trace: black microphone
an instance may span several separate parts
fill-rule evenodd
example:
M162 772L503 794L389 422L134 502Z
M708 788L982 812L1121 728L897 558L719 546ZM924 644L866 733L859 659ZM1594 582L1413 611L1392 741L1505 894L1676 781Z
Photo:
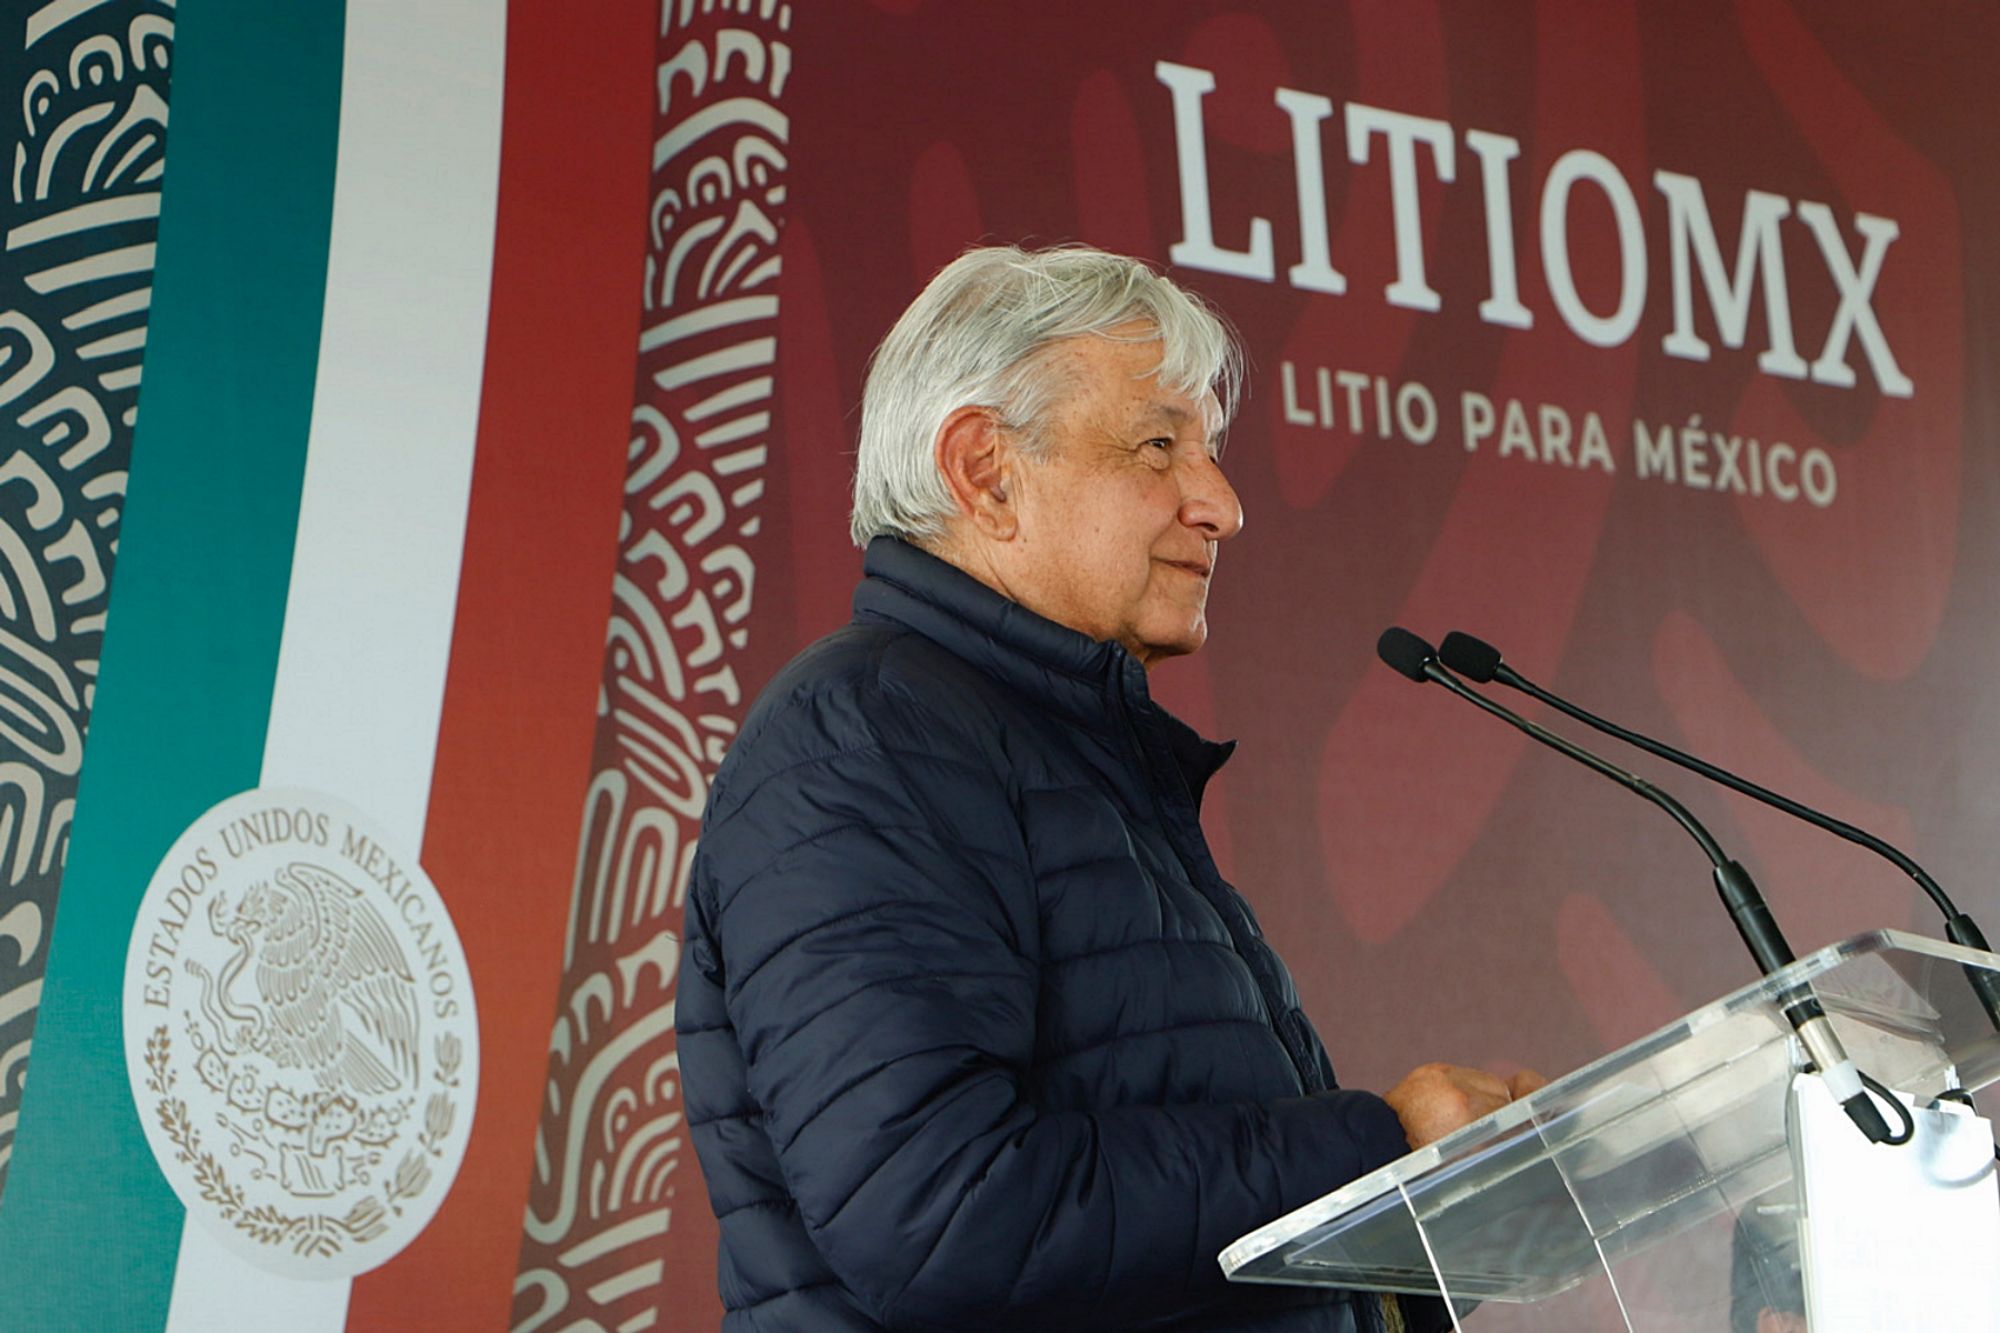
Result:
M1715 885L1740 935L1764 975L1768 976L1796 959L1746 869L1725 855L1713 837L1682 804L1650 783L1470 689L1439 662L1437 652L1415 633L1393 626L1381 634L1376 649L1384 663L1415 682L1434 682L1532 737L1666 810L1699 844L1712 863ZM1784 1012L1831 1091L1851 1119L1872 1142L1886 1142L1893 1137L1812 990L1798 986L1779 998Z
M1455 631L1446 636L1437 654L1444 665L1479 684L1497 681L1522 692L1588 726L1855 843L1890 861L1915 881L1944 915L1946 935L1954 943L1986 953L1992 948L1971 918L1957 909L1940 885L1907 855L1869 832L1813 809L1673 747L1604 719L1528 680L1504 662L1498 649L1466 633ZM2000 974L1968 966L1967 975L1996 1029L2000 1029Z

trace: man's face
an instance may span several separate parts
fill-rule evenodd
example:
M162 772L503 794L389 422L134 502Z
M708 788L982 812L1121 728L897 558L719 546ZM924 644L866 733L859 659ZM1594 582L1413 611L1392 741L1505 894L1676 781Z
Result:
M1002 590L1033 611L1099 640L1119 641L1144 664L1199 649L1207 637L1206 598L1219 544L1242 527L1241 503L1213 457L1220 410L1212 393L1193 400L1155 380L1161 345L1083 336L1054 353L1047 368L1064 386L1045 435L1046 455L1015 470L1017 525Z

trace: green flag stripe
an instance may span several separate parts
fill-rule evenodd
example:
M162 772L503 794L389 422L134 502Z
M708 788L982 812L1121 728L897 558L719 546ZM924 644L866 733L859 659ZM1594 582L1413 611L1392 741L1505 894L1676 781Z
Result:
M101 675L8 1190L0 1205L0 1324L15 1328L159 1328L164 1320L184 1214L148 1152L127 1085L119 1006L126 950L138 902L156 863L181 829L214 801L258 782L287 585L317 358L331 208L344 12L340 0L213 0L178 12L171 120L148 355Z

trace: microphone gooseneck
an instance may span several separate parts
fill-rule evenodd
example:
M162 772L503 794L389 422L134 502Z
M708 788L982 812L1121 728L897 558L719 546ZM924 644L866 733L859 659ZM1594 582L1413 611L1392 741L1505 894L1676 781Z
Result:
M1537 740L1666 810L1693 837L1716 868L1729 863L1718 843L1680 802L1641 778L1470 689L1439 662L1437 652L1423 639L1402 627L1390 627L1378 641L1378 656L1399 673L1417 682L1432 681Z
M1770 975L1796 959L1747 870L1726 855L1706 828L1677 800L1641 778L1472 690L1443 665L1431 645L1407 629L1391 626L1377 641L1378 656L1393 669L1417 683L1434 682L1546 745L1664 809L1693 837L1711 861L1716 888L1740 935L1764 975ZM1863 1085L1862 1079L1809 987L1792 988L1778 998L1783 1011L1846 1114L1872 1142L1890 1141L1891 1131ZM1497 652L1492 665L1499 667Z
M1793 800L1674 747L1604 719L1534 683L1506 664L1499 649L1469 634L1454 630L1445 637L1437 653L1442 664L1479 684L1499 681L1594 729L1718 783L1865 848L1890 861L1919 885L1943 914L1947 939L1964 947L1990 953L1991 947L1975 922L1955 906L1943 888L1905 853L1873 834ZM1968 978L1995 1028L2000 1030L2000 974L1968 966Z

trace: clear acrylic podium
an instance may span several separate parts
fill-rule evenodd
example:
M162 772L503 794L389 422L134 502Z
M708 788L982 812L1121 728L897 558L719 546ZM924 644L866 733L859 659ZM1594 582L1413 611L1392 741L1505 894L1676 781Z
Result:
M1806 1062L1778 998L1810 985L1860 1070L1925 1107L1955 1089L1975 1097L2000 1079L2000 1037L1968 981L1967 968L2000 971L1999 957L1890 930L1832 945L1236 1241L1219 1258L1234 1280L1332 1286L1443 1297L1467 1330L1631 1329L1659 1333L1757 1328L1758 1311L1798 1311L1800 1328L1800 1210L1816 1168L1802 1167L1788 1123L1794 1076ZM1996 1191L1991 1147L1960 1189ZM1908 1328L1953 1326L1946 1311L1913 1312ZM1980 1256L1987 1272L2000 1268L2000 1252ZM1894 1152L1859 1139L1863 1151Z

